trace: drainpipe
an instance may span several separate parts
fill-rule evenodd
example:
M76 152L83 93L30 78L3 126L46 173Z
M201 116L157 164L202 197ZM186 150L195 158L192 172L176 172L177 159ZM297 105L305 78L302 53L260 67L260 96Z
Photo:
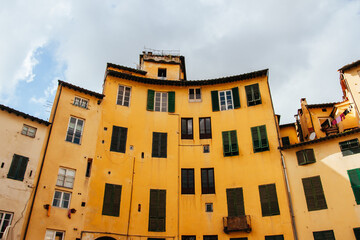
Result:
M43 157L41 161L41 165L39 171L39 176L36 182L35 188L35 192L31 202L30 211L28 217L26 221L26 225L23 240L27 239L26 238L27 234L30 220L33 209L36 196L39 185L40 179L42 172L44 164L44 162L48 147L52 129L58 106L60 97L61 96L62 86L63 88L61 81L60 84L60 88L58 96L56 102L54 113L53 117L50 123L51 124L47 138L45 147Z
M129 209L128 224L126 236L126 239L129 240L129 232L131 217L132 200L133 196L134 177L135 171L135 157L133 157L133 169L132 174L131 189L130 200Z

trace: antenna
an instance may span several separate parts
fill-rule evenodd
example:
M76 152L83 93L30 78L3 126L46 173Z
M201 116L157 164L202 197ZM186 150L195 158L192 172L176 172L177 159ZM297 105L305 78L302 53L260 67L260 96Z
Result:
M148 54L150 52L155 55L159 55L163 56L168 55L176 56L180 56L180 50L162 50L147 48L144 45L144 53Z

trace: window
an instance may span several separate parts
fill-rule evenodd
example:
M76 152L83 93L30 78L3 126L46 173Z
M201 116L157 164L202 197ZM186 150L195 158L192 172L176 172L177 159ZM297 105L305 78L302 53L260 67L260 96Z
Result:
M284 147L287 146L291 145L290 144L290 141L288 136L280 138L282 139L282 143Z
M216 235L204 235L203 238L203 240L218 240L218 236Z
M11 213L0 211L0 238L1 240L7 227L11 225L11 221L12 221L13 214Z
M265 240L284 240L284 239L283 235L275 235L271 236L265 236Z
M158 77L161 79L166 79L167 73L167 69L165 68L158 68Z
M278 215L280 214L277 197L276 188L275 184L269 184L265 185L260 185L259 188L260 199L262 212L262 216L269 216Z
M195 235L189 236L184 236L183 234L182 239L183 240L196 240L196 236Z
M69 188L73 188L74 181L75 177L75 170L71 169L61 168L59 168L58 176L56 185L59 186Z
M211 125L211 119L210 117L206 117L204 118L199 118L199 123L200 139L210 139L212 138Z
M213 212L213 203L205 203L205 212Z
M203 145L203 153L209 153L210 151L210 147L207 143L207 145Z
M84 124L84 120L78 118L72 117L70 117L70 119L67 132L66 141L78 144L82 143L81 142L81 138Z
M87 109L88 105L88 101L89 100L85 99L79 97L75 97L74 100L73 104L76 106L77 106Z
M153 90L148 89L147 104L147 109L148 111L167 112L175 112L175 92L156 92Z
M252 85L246 86L245 85L245 90L247 98L247 102L248 106L252 106L256 105L261 104L261 98L259 89L259 85L257 83Z
M34 138L36 134L36 130L38 129L35 128L24 124L22 130L21 134L31 137L33 137Z
M126 149L126 147L127 133L128 129L123 127L113 126L112 137L111 142L110 151L116 152L125 153Z
M149 218L149 222L148 231L161 232L165 232L166 226L165 228L166 222L166 190L160 190L150 189L150 199Z
M90 177L91 174L92 164L93 159L92 158L88 158L87 166L86 171L86 175L84 176L89 177Z
M216 91L211 91L212 105L212 110L214 111L235 109L240 108L240 102L238 86L230 90Z
M360 227L356 228L353 229L356 240L360 240Z
M237 139L237 134L236 130L231 130L233 131L226 131L222 132L223 146L224 156L234 156L239 154Z
M360 153L360 150L359 141L356 137L356 139L352 139L347 141L339 142L340 148L343 155L344 156L352 155L353 154Z
M214 169L212 168L204 168L206 169L201 169L201 178L202 194L213 194L215 193L214 176Z
M298 165L304 165L316 162L315 156L314 154L314 150L312 149L305 149L303 150L297 151L296 154L298 162Z
M314 240L335 240L335 238L333 230L329 230L327 231L323 231L313 232Z
M199 88L190 88L189 91L189 101L192 102L197 102L201 101L201 89Z
M195 193L194 184L194 169L181 169L181 193L184 194L193 194Z
M64 232L62 231L51 230L47 229L46 232L45 236L45 240L63 240L64 238Z
M230 189L226 189L227 201L228 211L228 215L229 217L233 217L244 216L245 214L244 204L243 193L243 189L241 188L232 188Z
M69 208L70 201L71 195L72 194L68 192L58 191L60 190L55 190L53 202L52 206L63 208Z
M119 85L118 92L117 101L117 105L127 106L128 108L130 101L131 88L126 86Z
M323 209L327 209L326 199L325 198L320 178L320 176L316 176L316 177L303 178L302 181L306 199L308 210L309 211L319 210Z
M267 136L266 127L267 126L264 125L260 126L252 127L251 130L253 143L253 147L254 153L259 152L261 152L269 150L269 146Z
M167 133L163 133L153 132L153 136L152 151L152 157L165 158L167 158Z
M355 198L356 202L359 206L360 202L360 168L355 169L349 170L348 169L348 173L350 180L351 185Z
M16 180L23 181L27 166L29 159L29 158L15 154L14 153L12 161L7 177L8 178Z
M110 184L106 183L105 186L104 198L103 203L102 215L113 216L118 217L120 212L120 206L121 196L122 186L120 185Z
M181 139L193 139L193 119L191 118L182 118L181 121Z
M149 240L167 240L164 238L146 238Z
M248 240L248 238L246 237L242 237L238 238L230 238L230 240Z

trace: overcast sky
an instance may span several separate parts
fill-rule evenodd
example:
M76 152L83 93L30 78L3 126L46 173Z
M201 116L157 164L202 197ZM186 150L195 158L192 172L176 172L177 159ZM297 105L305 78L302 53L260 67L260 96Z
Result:
M58 79L101 93L106 64L108 62L135 68L144 47L163 50L180 50L181 55L185 56L188 80L208 79L240 74L269 68L269 80L275 112L281 115L281 123L293 122L302 97L306 97L309 104L342 101L338 70L342 66L360 59L360 0L301 0L297 1L281 0L202 0L198 1L192 0L173 1L169 0L109 0L89 1L33 0L29 1L1 0L0 8L0 103L24 112L48 120L50 107L53 101Z

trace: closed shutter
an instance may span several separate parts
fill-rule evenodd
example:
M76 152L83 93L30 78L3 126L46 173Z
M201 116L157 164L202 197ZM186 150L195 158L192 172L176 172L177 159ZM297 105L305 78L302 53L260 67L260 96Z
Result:
M265 240L284 240L284 239L283 235L275 235L271 236L265 236Z
M260 185L259 187L259 191L261 204L262 212L262 216L267 216L278 215L280 214L277 197L276 188L275 184L269 184L267 185Z
M360 240L360 227L356 228L353 229L356 240Z
M161 133L153 132L153 138L152 153L152 157L167 158L167 133Z
M360 170L359 168L357 169L348 170L348 174L350 179L351 186L355 197L356 202L359 206L360 202Z
M8 178L17 180L22 181L23 181L27 166L29 158L15 154L14 153L12 162L7 176Z
M226 132L222 132L223 142L223 146L224 156L226 156L230 154L230 142L229 133L227 130Z
M127 128L120 127L116 126L113 126L112 138L111 142L110 151L125 153L126 149L127 132Z
M119 216L120 209L121 193L122 187L121 185L117 185L111 184L106 183L105 186L104 199L103 204L102 215L115 216Z
M314 240L335 240L335 238L333 230L327 230L329 231L325 231L313 232Z
M238 155L238 151L237 134L236 130L231 130L233 131L228 131L222 132L223 144L224 156L231 156Z
M171 113L175 112L175 92L168 92L168 112L172 112Z
M302 179L304 191L306 199L308 210L309 211L319 210L323 209L327 209L327 205L320 178L320 176L318 176L314 177L306 178Z
M227 195L228 215L230 217L240 216L244 216L245 214L243 196L243 192L242 188L235 188L231 189L227 189L226 191Z
M305 157L303 151L304 150L299 150L301 151L297 151L296 154L298 162L298 165L304 165L306 162Z
M315 158L314 151L313 149L305 149L304 152L305 150L306 160L307 158L307 163L312 163L316 162Z
M259 129L261 141L261 148L263 149L268 148L268 141L267 137L266 126L264 125L260 126L259 125Z
M160 136L160 144L161 142L160 151L160 157L165 158L167 158L167 133L161 133Z
M277 197L276 188L275 184L271 184L269 185L268 186L269 194L270 204L271 214L274 215L279 215L280 213L278 203L278 201Z
M269 150L269 146L267 137L266 126L264 125L261 126L253 127L252 126L251 131L253 142L253 146L254 152L260 152L264 151Z
M232 130L234 131L230 131L231 147L231 151L232 155L237 155L238 153L238 147L236 130Z
M220 109L219 104L219 100L218 91L211 91L212 105L212 110L215 111L219 111Z
M239 91L238 87L234 87L236 88L232 88L233 99L234 105L234 109L240 108L240 104Z
M148 230L150 231L161 232L165 232L166 210L166 190L155 190L151 189L150 192L150 198L149 219L149 223Z
M147 110L149 111L153 111L154 109L154 99L155 91L153 90L148 89L147 104Z
M258 128L256 127L252 127L251 130L252 135L253 145L254 152L256 152L256 150L260 148L261 144L260 146L260 141L258 132Z

